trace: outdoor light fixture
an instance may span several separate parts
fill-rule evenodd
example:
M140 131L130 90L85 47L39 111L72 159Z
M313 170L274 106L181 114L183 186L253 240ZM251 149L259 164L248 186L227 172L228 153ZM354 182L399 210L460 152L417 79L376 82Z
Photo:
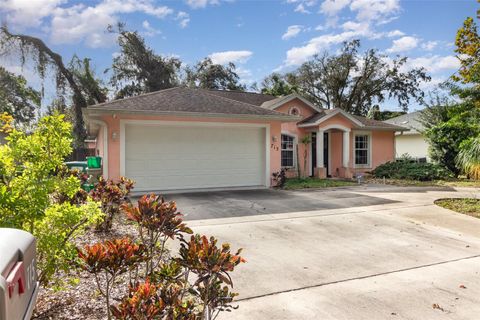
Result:
M277 136L272 136L272 142L276 142L278 140Z
M118 136L118 134L115 130L112 134L112 140L116 140Z

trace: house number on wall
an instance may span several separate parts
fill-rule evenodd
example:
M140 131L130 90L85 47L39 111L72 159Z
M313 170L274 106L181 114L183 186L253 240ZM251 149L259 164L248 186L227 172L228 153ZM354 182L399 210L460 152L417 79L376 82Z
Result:
M279 147L273 143L271 145L271 149L275 150L273 151L278 151L279 149Z

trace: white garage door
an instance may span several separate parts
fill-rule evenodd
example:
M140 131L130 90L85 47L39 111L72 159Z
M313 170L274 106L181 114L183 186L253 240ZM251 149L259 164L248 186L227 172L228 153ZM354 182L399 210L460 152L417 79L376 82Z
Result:
M253 127L239 127L235 126L221 127L200 126L144 125L126 123L125 128L125 160L124 164L125 176L136 181L135 191L188 189L205 188L253 186L260 186L265 185L265 171L266 167L265 146L265 128Z

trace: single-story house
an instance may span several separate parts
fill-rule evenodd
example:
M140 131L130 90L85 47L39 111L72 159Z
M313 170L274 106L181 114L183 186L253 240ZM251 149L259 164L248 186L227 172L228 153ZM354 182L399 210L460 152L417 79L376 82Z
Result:
M340 109L322 109L298 95L294 94L278 98L270 95L245 92L196 89L178 87L90 106L84 112L89 136L95 137L97 153L103 157L103 172L105 176L114 179L124 176L136 180L136 191L169 190L182 190L204 188L249 187L269 187L272 183L272 173L288 167L290 175L296 175L298 167L309 176L350 178L359 173L371 170L380 164L393 160L395 156L394 139L395 132L407 130L399 126L352 115ZM311 137L311 143L301 144L303 136ZM307 168L303 166L305 153L307 157Z
M404 127L410 129L409 131L400 131L396 133L395 140L396 158L400 158L404 155L407 155L419 161L429 161L428 152L429 144L425 139L421 132L424 130L424 126L420 121L421 111L416 111L384 121L390 124Z

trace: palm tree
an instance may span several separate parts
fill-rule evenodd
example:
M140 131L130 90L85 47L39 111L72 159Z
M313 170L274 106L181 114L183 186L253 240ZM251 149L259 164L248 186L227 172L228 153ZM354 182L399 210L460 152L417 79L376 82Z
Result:
M457 156L457 165L464 170L465 173L471 178L476 179L480 179L480 136L470 139L463 143L462 143L460 152Z

